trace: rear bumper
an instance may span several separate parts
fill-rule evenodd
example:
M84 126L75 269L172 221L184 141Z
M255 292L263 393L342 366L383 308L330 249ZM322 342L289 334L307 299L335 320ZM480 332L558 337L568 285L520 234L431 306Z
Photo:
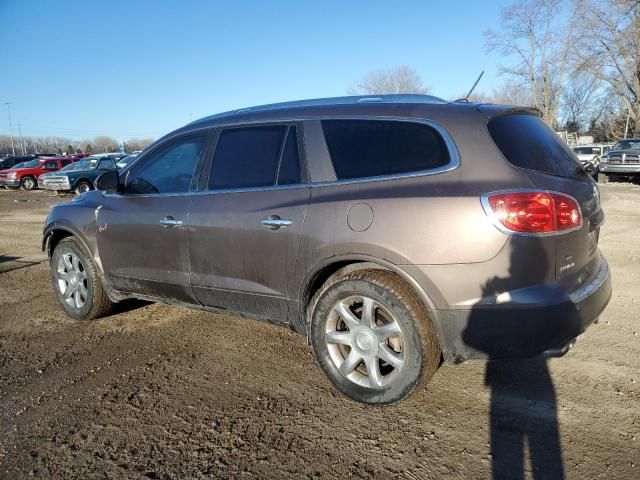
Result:
M468 310L439 310L434 313L439 327L445 360L452 363L458 363L469 359L522 358L544 355L549 356L561 356L573 345L575 338L582 334L598 317L608 304L612 291L609 265L602 256L598 273L591 281L572 293L565 293L561 296L553 295L551 303L541 295L539 303L524 306L514 305L484 305Z

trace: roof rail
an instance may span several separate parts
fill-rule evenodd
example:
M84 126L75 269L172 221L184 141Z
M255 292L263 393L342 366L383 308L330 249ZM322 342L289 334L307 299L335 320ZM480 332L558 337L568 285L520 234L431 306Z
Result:
M418 94L386 94L375 96L351 96L324 98L294 101L270 104L244 108L220 113L205 117L191 122L190 125L202 122L225 118L245 113L250 113L319 106L351 105L361 103L404 103L427 104L444 104L449 103L444 100L435 96Z

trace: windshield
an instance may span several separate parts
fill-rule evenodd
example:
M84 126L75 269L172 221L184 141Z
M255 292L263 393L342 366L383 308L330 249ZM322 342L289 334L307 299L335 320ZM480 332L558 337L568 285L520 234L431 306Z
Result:
M40 161L38 160L32 160L30 161L24 162L15 166L14 168L28 168L37 167L40 163ZM20 165L20 167L17 166Z
M95 158L87 158L78 161L64 168L64 170L67 171L91 170L96 168L99 159Z
M598 148L588 147L576 147L572 150L577 154L588 155L592 154L597 153Z
M624 140L620 141L614 146L614 150L623 150L636 149L640 149L640 139L634 139L632 140Z

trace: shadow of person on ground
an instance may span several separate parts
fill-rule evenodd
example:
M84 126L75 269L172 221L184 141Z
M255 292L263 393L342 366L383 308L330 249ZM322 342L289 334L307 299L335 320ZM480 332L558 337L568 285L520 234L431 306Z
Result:
M487 358L485 383L490 389L490 438L493 479L513 479L524 478L527 469L525 452L528 451L532 471L530 476L536 479L564 479L564 471L557 416L556 394L546 359L541 357L527 359L503 360L498 359L512 353L496 346L510 343L504 339L536 335L518 323L517 314L500 317L487 314L481 305L475 305L463 335L467 348L480 352ZM512 243L509 274L506 278L495 277L486 282L482 290L482 298L493 297L521 286L543 283L553 267L553 260L547 255L541 239L529 236Z

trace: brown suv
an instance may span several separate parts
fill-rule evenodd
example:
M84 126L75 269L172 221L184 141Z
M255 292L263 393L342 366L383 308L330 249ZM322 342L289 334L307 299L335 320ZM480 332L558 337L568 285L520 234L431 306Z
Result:
M563 354L604 309L612 293L608 265L596 246L603 218L597 186L580 167L574 155L531 109L448 102L430 96L395 96L353 97L287 103L228 112L196 121L158 140L121 173L107 172L97 180L97 189L52 209L44 230L43 247L49 251L53 289L65 311L76 319L93 319L107 314L112 303L132 297L226 312L283 324L308 337L321 367L339 390L359 401L382 404L398 401L432 376L442 361Z

